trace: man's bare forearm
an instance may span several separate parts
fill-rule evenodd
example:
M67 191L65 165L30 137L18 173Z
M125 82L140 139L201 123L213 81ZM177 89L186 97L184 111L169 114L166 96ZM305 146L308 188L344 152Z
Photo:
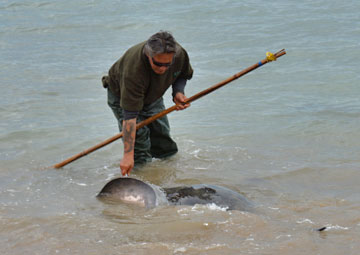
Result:
M136 118L125 120L123 122L123 134L124 154L122 159L120 162L120 166L121 172L123 176L131 174L130 173L130 172L134 166L134 148L136 132Z
M124 151L124 155L129 153L133 153L134 149L135 140L136 134L136 118L132 118L134 119L124 120L123 123L123 135Z

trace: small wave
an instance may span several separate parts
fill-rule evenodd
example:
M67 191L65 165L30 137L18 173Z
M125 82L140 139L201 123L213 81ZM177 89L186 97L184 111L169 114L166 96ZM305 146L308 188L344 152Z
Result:
M307 223L314 224L314 222L313 222L309 219L302 219L297 221L298 224Z
M324 230L329 230L333 229L338 230L347 230L351 229L349 227L345 227L337 225L330 225L332 224L324 226L327 228Z
M23 7L36 8L46 6L52 4L49 2L39 2L41 3L33 2L18 2L16 3L12 3L6 6L0 8L0 10L4 10L14 8Z

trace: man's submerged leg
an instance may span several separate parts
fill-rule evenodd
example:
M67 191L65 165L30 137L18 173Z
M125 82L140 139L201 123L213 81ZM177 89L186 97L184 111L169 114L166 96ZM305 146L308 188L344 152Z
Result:
M150 139L151 145L150 152L152 157L159 158L165 158L173 155L177 153L178 149L176 144L170 135L170 126L166 115L149 124L148 126L150 133ZM151 109L146 113L151 116L165 110L165 108L162 97L148 107Z
M150 133L149 129L146 125L145 127L141 128L136 132L136 136L134 148L134 161L135 165L140 165L149 162L151 162L152 158L150 151L151 146L149 134Z
M119 131L121 132L122 130L123 112L122 108L120 106L120 100L118 96L116 96L111 92L109 88L107 89L108 103L108 104L112 111L113 111L114 115L118 122Z

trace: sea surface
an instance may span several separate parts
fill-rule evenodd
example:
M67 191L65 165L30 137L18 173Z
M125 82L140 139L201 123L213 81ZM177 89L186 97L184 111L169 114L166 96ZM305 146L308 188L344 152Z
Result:
M360 0L284 1L235 0L215 1L147 1L143 0L103 1L68 0L58 1L2 0L0 4L0 255L32 254L248 254L360 254L360 238ZM117 134L117 124L107 103L106 93L101 84L101 78L115 61L131 46L145 40L160 30L169 30L188 53L195 72L186 87L186 96L191 96L226 79L265 58L266 53L286 49L287 55L263 66L196 101L187 110L170 113L171 133L179 148L179 154L165 160L156 160L133 171L131 176L160 187L169 187L203 183L224 186L242 194L256 205L255 212L229 211L213 205L177 206L162 206L149 210L122 204L106 204L96 199L96 195L108 181L120 176L119 162L124 148L120 139L56 171L52 166ZM173 106L170 91L164 95L167 108ZM316 230L327 226L323 232Z

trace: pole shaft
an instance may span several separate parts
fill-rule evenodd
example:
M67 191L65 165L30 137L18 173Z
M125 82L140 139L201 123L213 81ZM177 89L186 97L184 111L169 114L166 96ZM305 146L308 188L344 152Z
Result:
M185 103L190 103L218 89L248 73L269 62L269 59L265 58L259 62L237 73L225 80L216 84L211 87L200 92L187 99ZM113 142L117 140L123 136L123 132L122 132L102 142L67 159L53 166L55 168L60 168L84 156ZM166 109L159 113L154 115L143 121L138 123L136 127L137 130L149 124L157 119L162 117L175 110L177 105L175 105ZM276 58L280 57L286 54L286 50L282 50L274 54Z

